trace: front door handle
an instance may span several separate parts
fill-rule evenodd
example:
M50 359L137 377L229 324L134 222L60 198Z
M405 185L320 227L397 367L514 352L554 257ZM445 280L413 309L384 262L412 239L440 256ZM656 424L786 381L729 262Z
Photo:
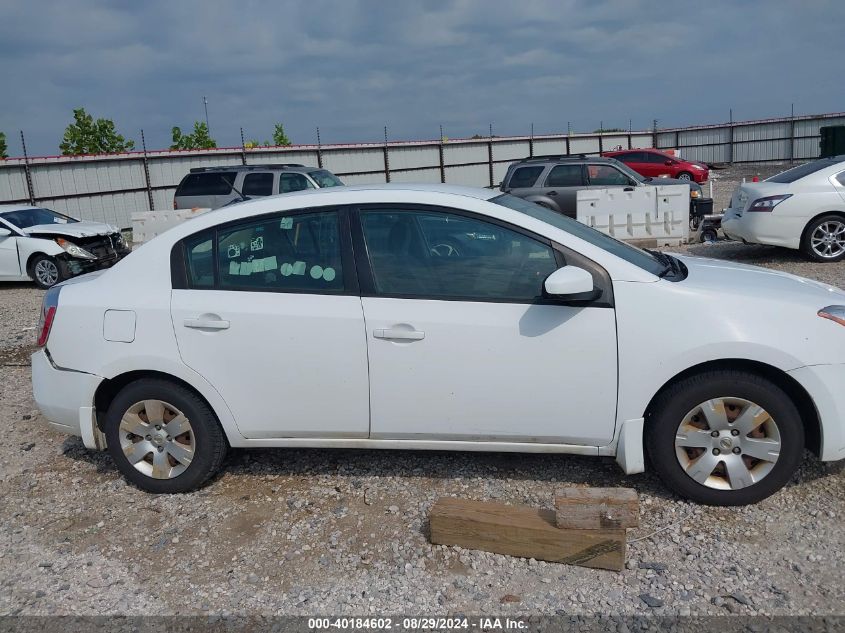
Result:
M425 333L421 331L414 330L394 329L374 329L373 334L374 338L393 340L409 340L411 341L424 339Z
M548 192L547 195L552 196L557 196L558 194L558 192L553 190Z
M625 187L623 190L623 191L627 192L631 192L635 190L634 189L633 187Z
M199 318L195 319L184 319L184 326L189 328L211 330L224 330L230 328L230 323L228 320L204 318Z

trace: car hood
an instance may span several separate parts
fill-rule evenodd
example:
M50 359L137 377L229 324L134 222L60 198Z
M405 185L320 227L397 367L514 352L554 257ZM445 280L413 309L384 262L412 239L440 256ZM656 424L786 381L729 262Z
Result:
M64 224L56 223L37 225L22 229L25 234L32 235L53 235L82 238L115 233L120 231L115 226L103 223L87 221L80 221Z
M819 303L819 307L835 304L845 306L845 291L831 285L783 272L755 266L701 257L674 254L688 267L688 278L682 283L705 289L743 295L748 297L761 296L768 298L776 297L781 300Z

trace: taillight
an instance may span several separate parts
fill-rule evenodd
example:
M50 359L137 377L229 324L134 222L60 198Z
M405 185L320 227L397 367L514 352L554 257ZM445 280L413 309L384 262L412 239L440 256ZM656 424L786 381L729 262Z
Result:
M764 197L755 200L751 205L748 210L754 212L771 212L778 204L792 196L792 194L782 194L784 195L779 195Z
M61 287L51 287L45 294L42 304L38 328L37 327L38 336L36 344L40 347L46 346L58 307L58 301Z

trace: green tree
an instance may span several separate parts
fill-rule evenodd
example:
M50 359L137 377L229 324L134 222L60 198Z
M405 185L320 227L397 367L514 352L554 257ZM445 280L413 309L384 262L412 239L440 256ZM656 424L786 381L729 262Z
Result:
M206 123L198 121L194 123L193 132L189 134L184 134L179 126L172 127L172 144L169 148L175 150L198 149L208 149L217 147L216 141L210 136Z
M291 145L291 142L287 136L285 132L283 124L277 123L274 128L273 135L273 142L275 146L287 146Z
M5 159L9 157L7 153L8 149L5 132L0 132L0 159Z
M70 155L91 154L125 152L134 149L134 141L126 139L116 132L113 120L100 118L95 120L82 108L73 109L74 122L68 125L64 133L60 148L63 155Z

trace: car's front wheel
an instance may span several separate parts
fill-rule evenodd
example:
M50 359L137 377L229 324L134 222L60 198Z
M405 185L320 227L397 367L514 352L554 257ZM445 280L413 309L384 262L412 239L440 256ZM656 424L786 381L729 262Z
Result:
M30 264L30 275L33 279L38 287L44 289L48 289L62 280L62 274L57 262L54 258L44 254L37 254Z
M222 428L209 405L196 394L183 386L160 379L140 379L123 388L109 406L105 420L105 430L109 452L118 468L128 480L144 490L154 493L177 493L190 491L200 486L217 472L226 454L227 444Z
M679 180L688 181L692 181L693 177L691 173L687 172L680 172L677 176L678 181Z
M725 506L755 503L773 494L787 483L800 464L804 447L804 431L800 415L791 399L779 386L755 374L739 371L710 371L678 381L661 394L651 408L646 421L645 446L652 465L664 483L679 495L704 504Z
M836 262L845 259L845 217L831 214L820 217L812 221L806 228L801 244L801 250L809 259L820 262Z

